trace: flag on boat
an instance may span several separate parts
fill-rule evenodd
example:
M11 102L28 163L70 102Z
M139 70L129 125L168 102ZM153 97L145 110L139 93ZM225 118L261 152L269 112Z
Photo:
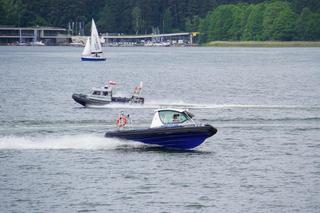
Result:
M140 95L143 85L142 81L141 81L139 86L136 86L134 89L134 94L139 95Z
M111 86L115 86L116 84L116 82L111 80L109 80L108 85Z

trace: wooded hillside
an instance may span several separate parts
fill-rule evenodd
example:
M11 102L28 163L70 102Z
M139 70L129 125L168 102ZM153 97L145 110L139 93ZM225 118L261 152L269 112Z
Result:
M155 32L166 33L181 31L201 31L201 42L212 40L320 40L319 24L320 0L282 0L274 1L252 0L36 0L0 0L0 25L13 26L51 26L68 28L72 22L84 23L87 34L90 26L91 17L95 19L100 32L135 34L142 34Z

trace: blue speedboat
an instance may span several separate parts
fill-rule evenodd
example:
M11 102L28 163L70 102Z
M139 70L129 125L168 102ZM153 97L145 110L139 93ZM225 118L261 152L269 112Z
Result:
M157 145L165 148L176 149L192 149L202 144L205 140L213 135L217 133L217 129L212 126L208 124L204 125L199 125L194 122L192 118L194 114L192 114L186 110L174 109L160 109L156 110L150 128L142 129L125 129L125 128L114 131L110 131L105 134L105 137L112 138L116 138L123 139L131 141L136 141L152 145Z

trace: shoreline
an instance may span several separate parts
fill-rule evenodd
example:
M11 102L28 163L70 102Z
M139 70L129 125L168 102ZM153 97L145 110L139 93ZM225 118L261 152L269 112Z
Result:
M193 44L176 45L164 46L154 46L132 45L121 45L115 46L111 45L106 47L158 47L162 48L167 47L165 48L172 47L267 47L280 47L278 48L285 47L298 47L319 48L320 46L320 41L211 41L211 42L200 44L195 43ZM76 46L68 44L63 44L65 45L43 45L46 46L53 46L68 47L83 48L83 46ZM0 46L20 46L20 45L13 44L8 44L0 43ZM34 47L38 45L21 45L22 46L25 46Z
M320 41L211 41L200 46L215 47L320 47Z

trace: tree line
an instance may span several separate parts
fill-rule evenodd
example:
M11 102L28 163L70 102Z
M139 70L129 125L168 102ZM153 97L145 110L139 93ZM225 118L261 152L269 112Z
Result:
M91 18L94 18L100 32L134 34L146 34L154 32L167 33L182 31L200 31L200 42L213 40L319 40L319 24L320 0L314 0L191 0L36 0L0 0L0 25L25 27L34 26L41 26L68 27L72 22L85 23L85 32L89 34Z
M234 4L222 5L209 12L205 18L201 20L198 29L201 32L200 37L200 42L205 42L215 40L254 40L258 41L273 40L285 41L300 40L320 40L320 14L319 9L320 1L314 6L319 6L309 8L307 5L296 5L304 8L293 7L295 6L292 2L286 1L272 1L256 4Z

